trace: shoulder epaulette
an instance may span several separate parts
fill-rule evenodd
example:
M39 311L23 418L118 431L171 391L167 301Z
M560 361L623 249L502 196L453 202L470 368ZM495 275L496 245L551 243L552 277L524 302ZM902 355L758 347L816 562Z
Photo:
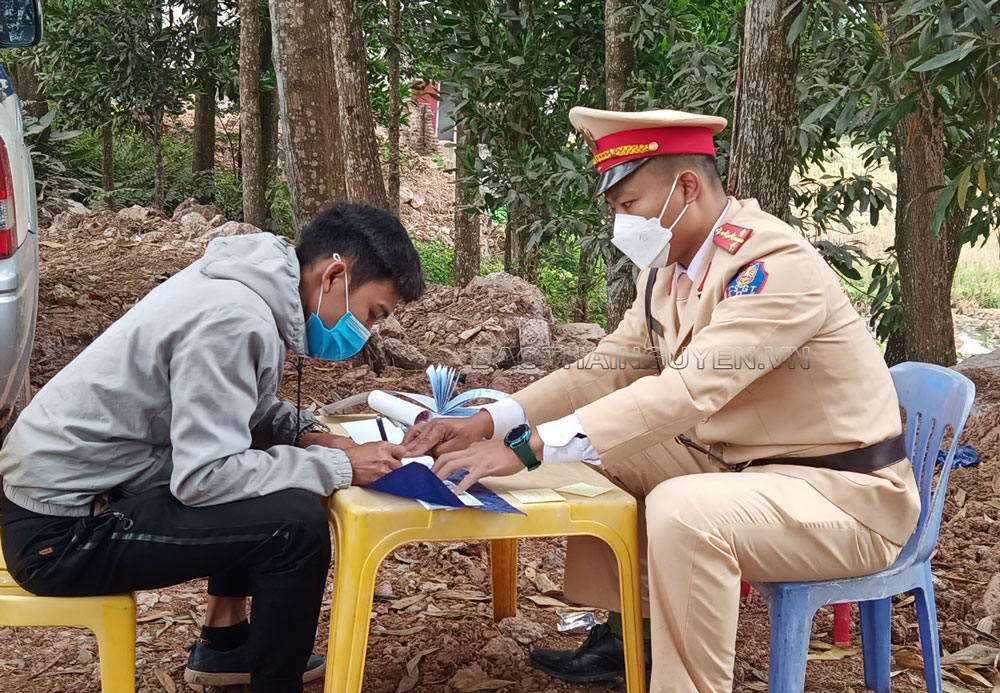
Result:
M713 242L731 254L735 254L742 246L753 234L753 230L727 223L721 226L714 234Z

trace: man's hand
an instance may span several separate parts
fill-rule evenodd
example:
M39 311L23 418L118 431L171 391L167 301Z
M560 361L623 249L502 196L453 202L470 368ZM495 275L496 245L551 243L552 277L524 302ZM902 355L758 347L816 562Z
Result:
M391 471L403 465L401 461L405 454L405 449L402 445L398 445L386 442L372 442L358 445L347 451L347 455L353 470L353 485L362 486L372 483Z
M418 456L428 454L436 457L442 454L467 449L471 444L493 435L493 419L487 411L481 411L469 418L435 418L428 422L414 425L407 430L402 443L407 449L407 456Z
M300 437L299 446L305 448L315 445L347 451L358 446L350 437L332 434L319 431L313 431L305 434Z
M489 476L509 476L526 469L524 465L515 453L500 441L482 441L474 443L465 450L443 454L437 458L432 470L442 481L455 473L464 470L469 472L454 489L457 494L465 491L482 478Z

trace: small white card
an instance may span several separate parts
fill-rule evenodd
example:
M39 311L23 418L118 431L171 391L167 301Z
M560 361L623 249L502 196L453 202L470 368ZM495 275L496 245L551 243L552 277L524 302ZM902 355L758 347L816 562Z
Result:
M557 489L558 491L587 497L595 497L612 490L613 488L594 485L584 482L580 482L569 485Z
M554 490L545 488L536 489L514 490L509 492L511 496L521 503L527 504L551 502L564 501L565 499Z
M456 496L466 507L478 507L484 505L481 501L466 491ZM446 506L428 502L418 499L416 499L426 510L456 510L461 508ZM446 479L444 483L452 490L456 485ZM421 458L408 458L410 462L423 463ZM408 460L404 458L404 463Z
M383 441L376 418L353 421L348 421L341 424L355 443L360 444ZM404 431L388 418L381 417L381 421L386 434L386 440L391 443L401 444L404 436Z

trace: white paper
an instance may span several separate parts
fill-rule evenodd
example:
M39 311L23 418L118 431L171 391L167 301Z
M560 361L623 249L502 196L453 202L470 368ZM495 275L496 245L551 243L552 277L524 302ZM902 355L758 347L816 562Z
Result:
M382 440L376 418L362 420L341 422L341 424L355 443L362 444L372 442L378 442ZM382 422L388 442L401 445L404 435L404 431L391 420L383 417Z
M481 501L468 492L464 492L458 495L458 497L466 507L476 507L484 505ZM426 510L454 510L461 509L456 507L440 505L416 499ZM451 482L446 480L444 483L450 488L454 488L455 485ZM421 458L411 458L411 461L417 461Z
M368 406L372 409L407 427L412 426L416 421L418 416L434 416L429 409L407 401L383 391L375 390L370 393L368 399Z

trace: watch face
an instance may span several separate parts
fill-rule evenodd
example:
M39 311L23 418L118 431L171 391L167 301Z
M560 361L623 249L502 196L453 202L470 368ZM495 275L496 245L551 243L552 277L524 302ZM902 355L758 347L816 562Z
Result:
M505 438L505 442L509 447L524 441L530 432L530 427L526 424L522 424L509 431Z

